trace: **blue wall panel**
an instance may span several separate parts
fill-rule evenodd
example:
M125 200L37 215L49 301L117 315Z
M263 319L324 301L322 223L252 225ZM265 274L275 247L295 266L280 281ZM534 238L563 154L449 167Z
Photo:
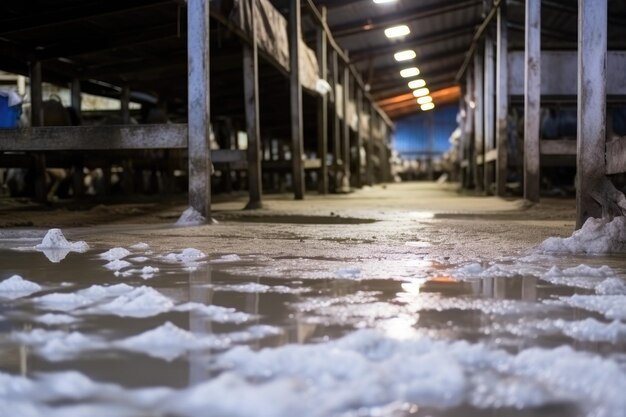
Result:
M403 118L395 120L396 128L392 141L394 149L397 150L403 159L415 159L429 152L431 134L433 147L432 151L436 154L441 154L449 149L449 137L457 126L456 118L459 106L453 105L432 110L428 112L423 112Z

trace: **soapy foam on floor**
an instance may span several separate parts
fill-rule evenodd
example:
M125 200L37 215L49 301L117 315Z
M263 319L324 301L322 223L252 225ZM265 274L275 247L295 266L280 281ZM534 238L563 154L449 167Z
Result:
M16 299L24 297L42 290L42 287L38 284L34 282L26 280L19 275L12 275L11 277L7 278L0 282L0 298Z
M281 285L268 285L257 283L252 283L221 285L213 285L212 289L216 291L251 293L268 293L291 294L301 294L311 291L306 288L293 288Z
M132 266L133 265L129 262L124 260L118 260L113 260L104 265L105 268L112 271L119 271L125 268Z
M147 250L151 247L146 243L144 242L138 242L138 243L131 245L130 248L136 250Z
M593 267L583 264L579 266L568 268L562 270L555 266L539 277L543 280L549 282L555 285L559 285L582 288L589 289L594 289L604 278L617 276L616 274L609 266Z
M48 230L41 243L34 247L39 250L48 249L68 249L75 252L85 252L89 249L89 245L85 241L70 242L66 239L61 230L56 228Z
M217 357L216 367L224 371L218 377L185 389L153 388L137 390L96 382L77 372L42 375L35 380L0 373L0 398L14 413L20 405L29 404L37 410L50 406L58 412L63 411L68 403L79 401L87 405L106 402L112 410L123 406L135 410L135 415L151 414L157 409L160 413L184 416L210 415L288 417L294 416L313 417L349 415L350 410L364 412L400 402L444 409L467 403L479 408L510 407L525 409L558 403L575 404L587 415L602 417L626 417L626 397L622 394L626 382L626 371L615 362L590 353L579 352L567 347L552 349L525 349L515 355L480 344L438 341L423 337L407 340L394 340L370 329L356 332L335 341L311 345L288 345L256 351L248 347L236 347Z
M110 314L122 317L132 317L141 318L154 316L171 310L174 306L173 301L156 290L150 287L142 286L119 296L107 303L99 305L88 311L93 314Z
M555 303L565 304L565 305L599 313L612 320L626 320L626 295L581 295L577 294L570 297L561 297L556 301L552 301Z
M175 224L177 226L192 226L204 224L206 223L206 218L199 213L198 211L191 207L189 207L183 212Z
M48 313L35 317L35 321L48 325L59 325L72 324L78 322L79 320L78 318L65 314Z
M594 288L598 295L626 295L626 282L620 278L614 277L610 277L612 278L607 278L598 284Z
M229 255L224 255L217 259L211 260L210 263L222 263L237 262L242 260L240 256L236 254L227 254Z
M566 238L550 237L537 247L538 252L549 253L573 253L571 254L584 253L597 254L622 252L626 251L626 217L616 217L611 221L607 221L603 219L589 218L580 229L574 232L571 237Z
M130 251L124 248L120 247L116 247L116 248L109 249L109 250L105 252L100 254L99 257L108 261L113 261L122 259L130 255L131 253Z
M535 321L524 319L515 324L504 326L505 330L517 336L534 337L548 335L563 334L575 340L583 342L600 342L617 343L626 340L626 325L618 320L614 320L608 323L599 321L593 318L588 318L583 320L575 320L573 321L560 319L552 320L547 319L543 320Z

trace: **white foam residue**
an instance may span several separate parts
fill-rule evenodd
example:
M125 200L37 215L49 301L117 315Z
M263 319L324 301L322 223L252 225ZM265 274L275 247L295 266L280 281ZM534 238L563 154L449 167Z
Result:
M106 260L111 261L119 260L124 258L131 254L132 253L128 250L124 248L120 247L115 247L105 252L100 254L99 257Z
M71 311L88 305L93 302L91 299L75 293L51 293L34 299L35 302L40 305L41 308L57 311Z
M104 286L100 285L93 285L85 289L80 290L76 293L79 295L88 298L94 302L121 295L132 291L134 288L126 284L116 284L114 285L108 285Z
M66 239L61 230L57 228L53 228L48 231L40 244L36 245L35 248L40 250L47 249L69 249L76 252L86 252L89 248L88 244L84 241L70 242Z
M196 266L199 261L206 257L206 254L199 250L194 248L187 248L179 253L170 253L161 257L164 261L172 263L176 263L180 262L194 266Z
M119 271L124 268L126 268L131 266L133 265L129 262L124 260L118 260L120 259L111 261L104 265L105 268L110 270L113 271Z
M348 279L358 279L361 275L362 271L358 268L340 268L342 269L338 269L335 271L335 275L337 278Z
M130 248L136 250L145 250L149 249L149 245L147 243L143 242L138 242L138 243L131 245Z
M620 278L614 277L610 277L612 278L607 278L595 286L595 290L597 294L602 295L626 295L626 282Z
M221 323L243 323L255 318L250 314L238 311L233 308L213 305L209 305L193 302L189 302L177 306L173 309L176 311L183 312L191 311L207 318L208 320Z
M54 325L73 324L79 320L75 317L65 314L46 313L35 318L35 320L41 323L48 325Z
M560 297L557 302L565 304L570 306L600 313L609 319L616 320L626 320L626 295L581 295L577 294L570 297Z
M520 263L506 264L495 263L488 267L484 267L479 263L470 263L450 270L448 271L450 275L459 280L465 280L481 278L509 278L521 276L537 276L544 272L544 268L537 266Z
M108 303L97 306L88 311L95 314L111 314L123 317L151 317L171 310L174 306L172 300L150 287L142 286L117 297Z
M292 288L281 285L267 285L258 283L254 283L239 284L221 285L212 286L215 291L237 292L248 293L268 293L291 294L300 294L310 291L305 288Z
M51 361L59 361L73 357L85 351L98 349L102 347L103 343L96 337L90 337L78 332L67 332L59 330L53 330L35 329L28 332L17 332L13 334L13 338L19 342L34 347L38 354Z
M177 226L191 226L198 225L206 223L206 218L199 213L198 211L191 207L189 207L183 212L175 224Z
M26 280L22 277L18 275L12 275L12 276L0 282L0 297L4 298L13 299L24 297L42 290L41 286L34 282Z
M554 266L540 277L543 280L556 285L561 285L589 289L593 289L599 282L603 278L615 276L615 272L608 266L594 267L582 264L575 267L563 269Z
M211 263L224 263L241 261L241 257L239 255L235 254L226 254L228 255L224 255L217 259L211 260Z
M549 238L539 245L538 250L542 252L571 253L606 253L623 252L626 248L626 217L616 217L611 221L601 219L589 218L580 229L574 232L571 237L565 238L553 237Z
M228 341L212 336L198 336L188 331L182 329L169 322L167 322L156 328L114 343L114 346L124 349L142 353L169 361L173 360L186 353L195 350L224 348L228 346Z
M145 266L140 270L140 274L143 279L150 279L154 277L154 275L160 271L158 267Z
M140 256L136 256L138 257L132 257L127 259L131 261L133 262L140 263L142 263L148 261L149 258L148 257Z

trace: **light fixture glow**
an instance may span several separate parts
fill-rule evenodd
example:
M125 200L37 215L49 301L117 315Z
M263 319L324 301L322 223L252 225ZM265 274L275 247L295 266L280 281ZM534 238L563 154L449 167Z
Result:
M415 97L420 97L427 96L430 92L428 88L420 88L413 91L414 98Z
M395 26L385 29L384 33L386 37L391 38L402 37L407 35L410 34L410 30L408 26L404 25L398 25L400 26Z
M421 105L428 103L431 103L433 100L431 96L422 96L417 99L417 103Z
M413 77L419 75L420 72L418 68L416 67L411 67L401 70L400 73L401 77L406 78Z
M425 80L421 79L417 79L409 82L408 85L410 89L414 90L425 86L426 84Z
M375 2L373 3L379 4L392 3L396 1L397 0L372 0Z
M422 111L426 111L431 110L435 107L434 103L430 102L432 103L426 103L424 104L420 107Z
M416 57L416 53L412 50L403 50L405 51L400 51L394 54L394 57L396 61L400 62L414 59Z

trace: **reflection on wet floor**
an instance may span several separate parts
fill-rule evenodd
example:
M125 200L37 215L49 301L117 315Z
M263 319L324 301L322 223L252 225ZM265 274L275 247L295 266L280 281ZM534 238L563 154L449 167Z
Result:
M591 267L587 281L577 286L560 285L547 278L548 264L536 274L501 276L480 265L464 270L408 258L412 279L404 269L393 279L369 279L366 271L378 271L372 265L335 270L333 279L321 273L304 279L257 275L258 271L295 260L228 254L206 257L192 253L154 254L148 246L138 245L123 257L128 266L106 269L101 250L68 254L64 260L52 264L41 252L0 250L0 282L16 274L41 286L41 291L15 298L5 291L0 309L0 415L17 415L11 411L29 409L36 416L56 410L62 415L81 405L97 415L221 415L249 415L257 407L259 415L416 416L569 416L580 415L621 416L626 414L622 392L626 382L626 310L603 311L585 297L626 297L618 285L624 270L610 269L611 277ZM72 370L83 375L103 390L72 396L58 373ZM239 408L218 398L229 387L251 403ZM595 366L579 385L568 382L580 366ZM27 380L42 394L10 397ZM115 393L114 385L131 390L121 399L105 392ZM55 389L40 380L47 375L61 385ZM604 295L593 289L602 284L610 290ZM161 387L166 391L144 392L137 389ZM599 384L594 390L584 384L587 379ZM156 272L147 275L141 272L145 266ZM551 373L544 369L556 363ZM30 378L18 381L9 376Z

